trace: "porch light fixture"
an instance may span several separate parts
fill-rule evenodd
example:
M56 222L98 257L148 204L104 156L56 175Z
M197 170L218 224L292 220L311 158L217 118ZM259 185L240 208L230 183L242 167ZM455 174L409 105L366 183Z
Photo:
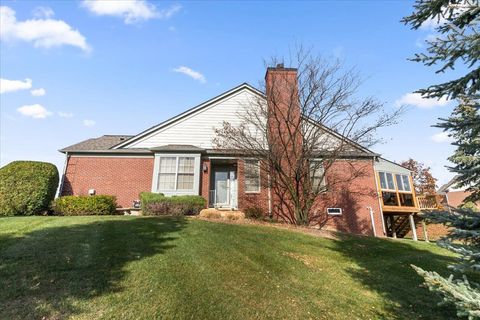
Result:
M89 189L88 192L89 195L92 196L96 194L96 190L94 189Z
M205 162L203 165L203 171L205 174L208 170L208 166Z

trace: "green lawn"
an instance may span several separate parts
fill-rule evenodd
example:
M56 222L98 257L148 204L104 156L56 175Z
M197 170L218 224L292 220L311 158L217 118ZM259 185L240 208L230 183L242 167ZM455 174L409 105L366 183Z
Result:
M190 219L119 217L16 217L12 218L0 218L0 319L99 319L386 319L453 319L455 315L452 308L436 308L437 299L426 289L419 287L421 280L409 266L413 263L427 269L439 270L443 274L449 274L445 266L453 258L433 244L344 236L338 240L331 240L269 227L222 224Z

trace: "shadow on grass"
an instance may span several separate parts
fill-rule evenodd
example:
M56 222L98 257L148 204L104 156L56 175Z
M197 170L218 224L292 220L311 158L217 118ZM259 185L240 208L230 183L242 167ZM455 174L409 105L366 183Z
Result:
M143 218L124 220L108 219L83 224L46 228L28 233L21 237L0 236L0 304L0 319L62 319L83 312L72 301L85 300L108 293L124 290L119 284L126 275L124 267L127 263L164 252L173 247L174 233L182 229L187 222L183 219L157 218Z
M352 260L359 267L353 267L347 270L351 277L382 296L389 303L384 307L390 314L388 319L456 319L455 311L453 306L437 306L441 299L422 285L423 279L410 267L411 263L426 270L436 271L442 275L447 276L452 272L446 267L453 262L455 258L438 254L429 250L426 246L435 246L435 244L417 243L407 240L390 240L371 238L365 238L359 241L357 237L342 235L340 240L336 241L333 249ZM392 318L392 314L397 316Z

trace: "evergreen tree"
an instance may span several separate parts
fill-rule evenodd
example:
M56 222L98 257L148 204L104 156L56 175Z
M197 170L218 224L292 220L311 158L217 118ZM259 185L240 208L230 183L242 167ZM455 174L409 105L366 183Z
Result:
M460 99L460 103L454 110L451 116L446 119L440 119L443 121L435 126L442 128L450 132L450 136L454 138L455 142L453 144L458 147L455 152L449 159L456 166L448 168L453 172L458 174L458 179L457 187L465 187L471 192L470 196L465 199L465 202L480 202L480 121L479 104L473 100L469 99Z
M468 70L464 76L444 83L434 85L417 91L426 97L433 98L447 97L453 99L463 95L479 98L480 86L480 68L479 64L480 54L480 7L479 0L417 0L414 6L415 12L401 20L416 30L426 24L437 23L435 39L426 41L428 45L427 52L416 54L412 61L420 62L428 66L441 65L436 73L443 73L449 69L453 69L457 63L463 64Z
M436 30L438 34L434 40L427 41L428 45L427 52L418 54L412 60L430 66L442 64L436 73L442 73L461 62L468 72L461 77L444 83L434 85L418 91L425 97L457 99L459 103L449 118L441 120L436 126L448 131L450 136L454 138L457 149L449 159L456 165L449 170L459 173L458 186L467 186L472 193L467 201L480 200L480 118L479 114L480 96L480 69L479 65L480 53L480 0L417 0L414 6L415 12L401 21L416 29L427 23L437 22ZM439 241L439 245L458 254L459 260L455 265L450 266L453 271L463 273L462 278L455 279L453 275L446 279L435 272L428 271L412 266L424 279L429 289L441 295L444 303L453 303L456 307L458 316L473 319L480 319L480 284L468 281L464 273L473 273L480 274L480 215L469 208L455 209L451 212L433 212L427 215L425 219L452 227L447 237Z

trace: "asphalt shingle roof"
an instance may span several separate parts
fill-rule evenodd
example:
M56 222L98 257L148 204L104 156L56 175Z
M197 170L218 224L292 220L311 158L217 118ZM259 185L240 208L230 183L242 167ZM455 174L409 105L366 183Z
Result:
M105 135L100 137L88 139L84 141L78 143L64 148L60 150L61 152L84 151L101 151L108 150L114 146L122 142L127 140L133 136L131 135Z

